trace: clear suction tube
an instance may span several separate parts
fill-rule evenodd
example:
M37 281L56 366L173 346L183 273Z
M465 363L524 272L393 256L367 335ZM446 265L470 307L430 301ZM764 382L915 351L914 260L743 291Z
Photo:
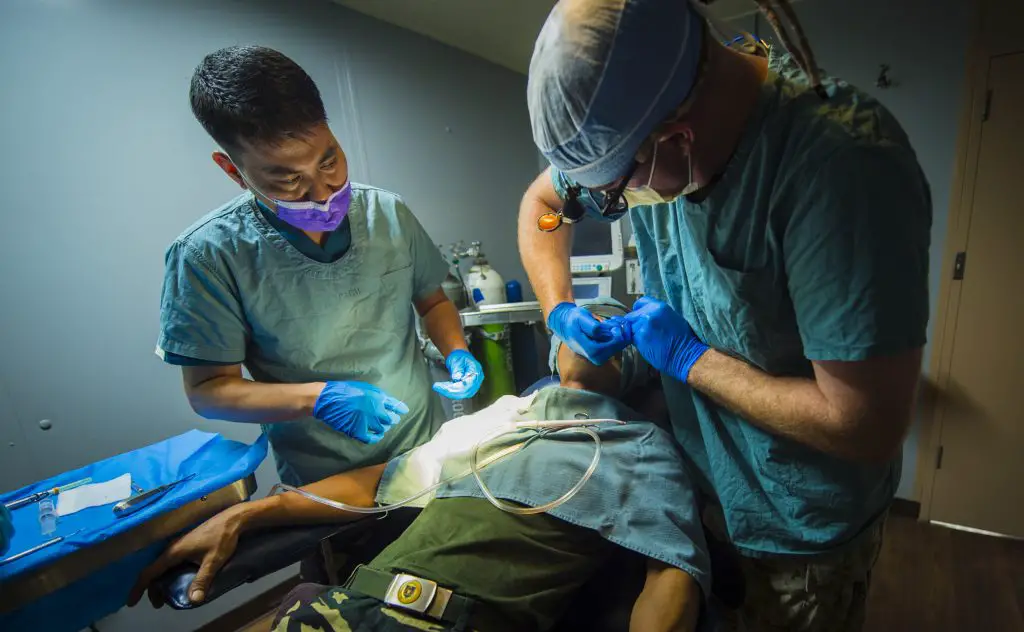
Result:
M563 432L583 432L587 434L593 439L595 446L594 454L589 466L577 483L562 496L548 503L534 507L522 507L510 504L495 497L483 481L479 470L488 463L478 464L479 442L474 448L470 456L470 468L482 493L494 506L506 512L521 515L528 515L544 513L556 508L569 500L578 493L594 473L599 462L601 454L601 440L599 435L591 428L584 426L576 426L546 431L552 434Z
M407 505L451 482L458 480L472 473L485 498L499 509L514 514L527 515L547 512L565 503L579 492L596 470L601 454L601 438L594 430L584 425L602 421L613 421L620 423L616 420L588 420L584 422L554 426L554 422L545 428L545 422L514 425L491 434L476 443L470 453L470 469L442 480L401 501L386 506L366 507L356 506L318 496L302 489L279 483L271 489L270 496L287 490L315 502L343 511L360 514L373 514L384 513ZM595 446L594 455L589 466L577 483L559 498L538 507L521 507L507 503L495 497L480 477L480 471L489 465L521 450L537 439L549 434L556 434L563 432L584 432L594 440ZM535 434L519 442L501 449L480 461L479 456L480 449L484 444L525 428L536 430Z

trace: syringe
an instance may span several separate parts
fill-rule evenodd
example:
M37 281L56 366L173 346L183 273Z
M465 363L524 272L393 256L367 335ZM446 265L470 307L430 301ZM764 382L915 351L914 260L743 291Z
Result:
M8 510L13 510L31 504L38 502L44 498L70 490L92 482L91 476L68 484L37 492L4 504Z

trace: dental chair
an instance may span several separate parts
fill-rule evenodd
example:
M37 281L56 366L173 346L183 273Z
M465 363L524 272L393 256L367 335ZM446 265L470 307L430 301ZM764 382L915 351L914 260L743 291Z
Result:
M340 525L284 527L242 536L234 555L217 574L203 604L192 604L188 598L188 590L198 568L188 563L170 570L156 582L167 603L174 609L190 609L199 607L240 586L296 563L324 548L328 539L337 537L371 543L355 558L349 559L338 573L341 584L347 578L349 569L372 558L387 542L370 542L386 522L390 538L397 538L418 513L419 509L404 508L389 513L384 519L370 518ZM598 573L578 592L563 621L556 627L554 632L572 632L578 630L597 632L623 632L629 629L629 621L633 606L643 587L646 574L646 562L644 556L621 548ZM659 385L632 394L628 401L657 423L667 423L667 413ZM526 395L557 382L557 378L545 377L524 391Z
M335 536L363 538L372 530L380 526L377 520L370 518L342 526L300 527L281 528L241 537L235 556L217 573L204 605L235 588L293 564L308 555L315 554L328 539ZM579 590L566 614L552 632L576 632L580 630L595 632L627 632L634 604L643 589L646 573L646 558L632 551L618 548L601 570ZM171 608L182 610L200 607L204 604L192 605L188 598L188 589L198 569L194 565L183 565L169 571L157 582ZM412 522L419 510L404 508L390 514L387 520L395 519L407 525ZM368 561L373 555L366 555L358 563ZM706 622L699 629L714 629ZM701 619L708 621L706 613Z
M336 584L342 584L355 566L369 561L392 540L396 539L421 511L415 508L402 508L391 512L382 518L373 517L338 525L279 527L241 536L234 555L217 573L203 603L193 605L188 597L188 590L199 568L192 564L184 564L170 570L157 580L157 585L169 606L180 611L201 607L243 584L253 582L265 576L319 554L332 555L328 541L336 536L351 543L351 555L341 564L336 577L306 579L320 583L330 581Z

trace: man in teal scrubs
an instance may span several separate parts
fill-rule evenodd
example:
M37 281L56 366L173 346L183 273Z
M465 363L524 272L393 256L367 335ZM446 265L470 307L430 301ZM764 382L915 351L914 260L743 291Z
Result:
M662 375L674 431L708 498L705 525L736 548L747 591L743 606L727 615L727 630L859 630L871 571L880 546L882 522L899 480L901 443L910 424L928 317L927 268L931 215L930 191L905 133L891 114L872 97L837 79L818 81L812 53L802 44L794 56L806 73L793 80L770 72L766 58L729 49L714 40L694 5L676 0L562 0L552 11L538 39L530 69L528 99L536 143L552 165L527 191L520 212L520 247L524 264L552 328L598 363L623 344L633 344ZM572 226L550 219L617 218L629 210L647 296L628 316L594 325L574 306L566 261Z
M322 100L314 82L297 64L277 51L253 46L224 48L205 57L193 75L190 96L194 115L222 149L212 159L245 192L187 228L168 249L161 307L161 330L157 352L165 361L182 367L185 390L194 410L209 418L261 424L272 445L282 481L298 485L385 459L427 441L444 421L441 403L432 390L427 366L416 341L414 307L431 339L445 356L453 381L435 384L433 390L453 398L472 397L484 378L479 364L469 355L457 310L440 289L448 267L422 226L397 194L350 182L345 154L329 128Z

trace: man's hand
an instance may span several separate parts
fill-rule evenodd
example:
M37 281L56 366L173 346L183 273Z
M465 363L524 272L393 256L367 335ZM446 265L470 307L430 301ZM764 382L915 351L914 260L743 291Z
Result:
M326 384L316 402L313 413L314 417L336 430L365 443L374 444L380 441L385 432L401 420L401 416L409 412L408 405L389 395L378 387L367 383L355 381L334 381Z
M202 602L209 593L214 577L235 552L241 533L286 525L290 526L343 523L363 518L364 514L342 511L308 499L298 494L277 494L231 506L208 520L170 545L157 560L143 571L131 592L127 604L131 606L137 603L148 588L150 600L156 608L163 604L163 596L151 584L168 570L185 562L191 562L199 566L199 570L190 588L189 597L193 603ZM387 463L383 463L334 475L301 488L312 494L356 506L374 507L377 488Z
M185 562L191 562L200 566L189 590L189 598L192 603L201 603L205 598L216 574L235 552L244 521L242 517L242 505L237 505L218 514L171 544L157 560L143 571L132 590L126 605L133 606L138 603L147 588L152 605L157 609L163 605L165 597L151 584L168 570Z
M685 383L693 366L709 347L698 339L685 319L664 302L647 297L641 297L634 305L634 310L624 316L611 319L607 322L619 324L627 344L634 344L639 352L650 365L662 373Z
M565 302L557 305L550 312L547 322L548 326L571 350L596 365L601 365L627 346L629 342L623 338L621 327L609 324L612 320L602 322L597 320L589 311L573 303Z
M435 382L432 387L434 391L449 399L458 400L473 398L480 389L484 380L484 374L482 366L468 350L456 349L447 358L445 364L451 376L451 381L443 382Z

